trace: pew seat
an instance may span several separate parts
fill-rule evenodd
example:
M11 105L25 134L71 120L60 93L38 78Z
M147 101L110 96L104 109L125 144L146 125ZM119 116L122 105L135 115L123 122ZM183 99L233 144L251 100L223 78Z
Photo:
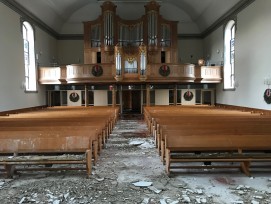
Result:
M16 171L15 166L18 165L37 165L68 164L85 164L87 176L91 176L92 164L92 141L90 137L86 136L65 136L57 138L57 141L55 137L46 137L24 138L14 139L16 138L0 138L0 151L2 155L0 158L0 165L4 166L4 170L8 178L12 178L15 171ZM84 154L84 156L74 157L63 157L63 153L64 154L76 153L74 152ZM52 168L49 170L61 170L58 168ZM40 168L40 170L47 170L44 168ZM48 155L53 155L55 156L48 157ZM25 155L22 157L19 155Z
M232 168L237 166L232 166L232 162L241 164L238 166L247 176L251 176L250 171L250 167L257 162L268 162L269 165L265 166L270 168L271 160L271 154L266 152L271 151L271 137L268 135L223 135L209 136L207 135L203 136L199 135L187 136L180 136L176 137L173 135L169 135L165 137L165 144L166 150L165 154L166 162L166 171L168 175L171 173L171 168L173 163L202 162L227 162L230 164L227 166L210 166L209 168L223 167L224 168ZM206 166L198 165L194 168L206 168ZM192 168L192 166L182 167L185 168Z

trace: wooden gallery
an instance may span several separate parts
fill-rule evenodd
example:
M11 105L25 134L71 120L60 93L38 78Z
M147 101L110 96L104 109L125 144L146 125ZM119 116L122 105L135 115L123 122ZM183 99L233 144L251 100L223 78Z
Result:
M176 105L215 104L215 83L221 83L222 77L222 67L217 65L211 66L206 66L203 62L199 65L187 63L183 64L179 62L178 47L178 39L177 26L178 22L166 20L160 14L160 6L157 2L152 1L145 5L145 13L141 18L132 20L124 20L117 15L117 6L113 3L109 1L101 4L101 14L96 20L84 22L84 64L72 64L56 67L39 67L39 83L47 85L47 103L49 106L68 105L87 106L92 105L96 106L105 105L120 106L121 113L126 112L131 112L143 113L143 106L158 105ZM48 84L54 84L50 86Z

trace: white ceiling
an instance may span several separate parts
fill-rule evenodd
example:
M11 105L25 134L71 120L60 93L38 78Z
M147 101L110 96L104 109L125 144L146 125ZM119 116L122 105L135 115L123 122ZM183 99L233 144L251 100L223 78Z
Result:
M25 9L39 19L58 34L83 34L83 21L87 21L94 20L101 14L101 10L100 6L103 2L96 0L12 0L14 1ZM200 34L202 33L211 26L220 18L241 2L245 0L159 0L160 8L160 13L165 19L178 21L178 34ZM144 6L149 0L119 0L113 1L117 6L117 13L121 18L130 20L139 18L145 13Z

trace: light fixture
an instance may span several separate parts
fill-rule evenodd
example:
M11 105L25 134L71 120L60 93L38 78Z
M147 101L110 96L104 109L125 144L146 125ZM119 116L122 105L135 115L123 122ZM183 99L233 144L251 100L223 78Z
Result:
M199 59L198 62L199 67L200 66L204 66L205 64L205 60L203 59Z

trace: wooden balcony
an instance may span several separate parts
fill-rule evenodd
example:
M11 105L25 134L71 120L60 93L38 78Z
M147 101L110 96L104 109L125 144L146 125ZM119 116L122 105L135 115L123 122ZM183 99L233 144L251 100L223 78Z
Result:
M58 67L39 67L38 74L39 74L39 78L38 80L40 84L61 84L66 83L66 66L62 66Z
M195 68L196 72L196 81L194 82L201 83L221 83L222 81L222 67L220 66L198 66Z
M179 83L186 82L194 82L195 78L195 74L194 65L192 64L152 64L147 71L147 81L154 82L181 82ZM168 75L169 76L162 76L160 73L160 69L163 67L161 66L166 66L168 67L170 71Z
M74 64L70 65L67 65L67 74L66 79L67 83L81 83L110 82L115 82L114 78L115 74L112 73L113 67L112 69L112 64L99 64L102 70L102 75L100 76L95 76L93 73L93 69L96 64Z
M54 84L77 83L145 83L220 83L222 79L221 75L222 73L222 68L219 66L208 66L196 67L192 64L150 64L146 71L146 75L142 77L139 73L125 73L124 69L121 76L116 81L116 72L114 64L108 63L106 64L104 63L99 65L95 64L74 64L65 66L55 67L39 67L39 84ZM93 71L98 65L102 70L102 74L98 75Z

